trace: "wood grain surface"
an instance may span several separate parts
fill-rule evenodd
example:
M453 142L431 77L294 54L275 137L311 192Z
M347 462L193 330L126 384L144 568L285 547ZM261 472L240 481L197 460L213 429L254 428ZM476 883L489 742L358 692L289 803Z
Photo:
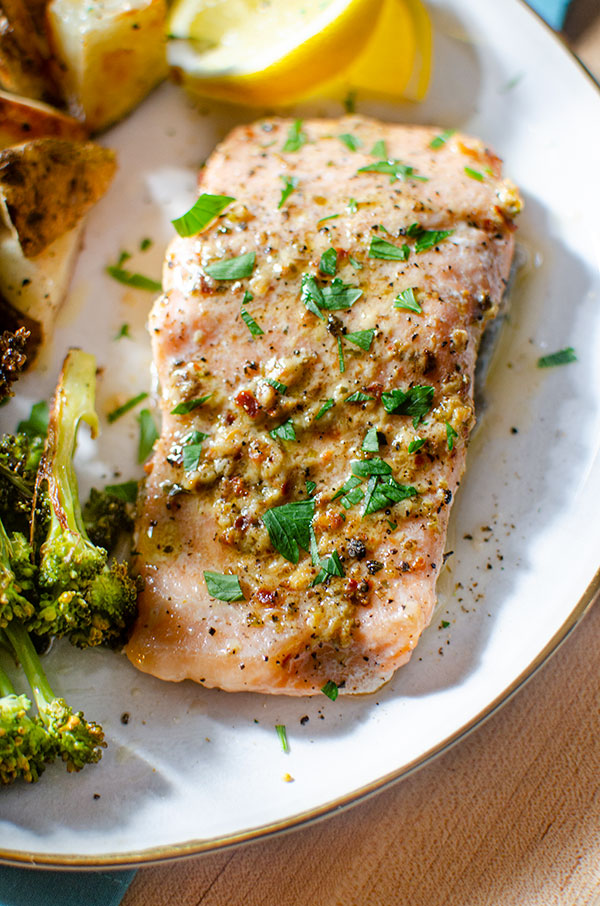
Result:
M536 676L500 711L459 744L419 772L365 802L305 828L243 847L139 870L122 906L420 906L600 906L600 606L595 607ZM575 45L590 69L600 76L600 0L595 0L599 15Z

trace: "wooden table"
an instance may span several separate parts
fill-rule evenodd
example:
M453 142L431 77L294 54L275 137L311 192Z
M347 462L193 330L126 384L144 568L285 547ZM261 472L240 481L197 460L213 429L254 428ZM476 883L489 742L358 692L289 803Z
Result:
M122 906L443 906L584 906L600 905L600 607L596 606L546 665L498 714L440 758L390 789L350 809L311 826L237 849L139 870ZM575 47L588 66L600 78L600 0L590 0L586 16L574 16L566 23Z

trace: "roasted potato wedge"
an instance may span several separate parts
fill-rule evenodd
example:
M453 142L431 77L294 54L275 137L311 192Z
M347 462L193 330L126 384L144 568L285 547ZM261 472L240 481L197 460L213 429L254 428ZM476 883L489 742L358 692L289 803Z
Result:
M65 297L78 253L85 214L107 189L112 179L116 166L113 152L89 142L74 142L53 138L43 138L0 151L0 295L25 323L37 322L40 342L46 340L51 332L57 310Z
M40 3L29 4L22 0L0 0L0 87L31 98L40 99L55 99L56 92L53 80L49 73L45 35L40 29Z
M47 9L47 28L50 47L57 65L54 72L71 113L85 122L91 132L97 132L117 121L138 104L167 73L165 25L166 17L166 0L133 0L125 6L121 0L51 0Z
M87 130L84 125L72 117L44 103L4 92L0 90L0 150L8 146L43 137L51 137L68 139L72 141L81 141L87 139Z
M58 238L74 228L91 206L104 194L114 175L116 164L113 152L91 142L72 142L60 139L44 138L7 148L0 152L0 212L6 229L17 237L25 258L34 258Z

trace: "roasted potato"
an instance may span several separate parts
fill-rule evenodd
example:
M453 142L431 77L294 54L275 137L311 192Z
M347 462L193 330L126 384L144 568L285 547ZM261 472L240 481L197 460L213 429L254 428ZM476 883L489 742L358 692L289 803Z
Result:
M47 28L50 47L55 63L54 74L71 113L85 122L91 132L96 132L119 120L142 100L155 85L167 75L165 26L166 16L166 0L133 0L125 6L121 0L51 0L47 8Z
M87 130L83 124L66 114L44 103L4 92L0 90L0 150L9 146L42 137L52 137L80 141L87 139Z
M56 313L65 296L78 252L84 215L106 190L112 179L116 166L113 152L89 142L73 142L47 137L0 151L0 294L14 311L39 324L42 341L50 334Z
M40 2L30 4L22 0L0 0L0 87L31 98L51 100L56 98L56 89L48 68L48 52L43 24L40 20Z

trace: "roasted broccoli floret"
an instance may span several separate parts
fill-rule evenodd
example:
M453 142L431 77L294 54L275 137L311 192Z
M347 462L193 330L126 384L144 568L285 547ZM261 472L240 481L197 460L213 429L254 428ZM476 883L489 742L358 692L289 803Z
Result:
M29 535L36 478L45 443L45 436L20 432L14 435L6 434L0 440L0 514L8 531L20 531L24 534ZM43 515L40 511L38 521L43 522Z
M69 772L81 770L86 764L96 763L101 758L102 750L106 745L102 728L96 723L87 721L81 711L75 713L63 698L56 697L49 683L36 650L28 633L22 625L12 620L3 631L27 678L38 710L38 718L48 736L55 753L65 761Z
M110 552L115 546L120 536L125 532L131 531L134 523L129 513L127 502L109 493L92 488L88 499L83 508L83 518L88 536L95 545L103 548Z
M129 576L125 565L108 561L107 550L94 545L88 536L84 522L73 463L78 427L81 421L87 421L94 434L97 428L97 418L94 408L95 382L95 358L79 350L71 350L65 361L50 415L47 444L38 475L37 490L47 500L50 510L49 529L40 551L38 587L40 591L39 619L30 626L37 633L68 634L72 642L81 647L102 644L118 645L124 640L126 632L136 613L137 585Z
M25 327L21 327L14 331L4 330L0 336L0 401L13 395L12 385L24 367L27 358L26 353L26 345L31 333Z
M17 695L6 672L0 666L0 784L6 785L20 779L30 782L36 782L47 764L56 757L56 745L40 718L30 715L31 702L25 694Z
M8 622L14 619L25 622L33 617L36 609L34 605L37 595L35 588L35 577L36 569L31 557L31 547L23 535L16 533L10 539L0 519L0 627L6 626Z

